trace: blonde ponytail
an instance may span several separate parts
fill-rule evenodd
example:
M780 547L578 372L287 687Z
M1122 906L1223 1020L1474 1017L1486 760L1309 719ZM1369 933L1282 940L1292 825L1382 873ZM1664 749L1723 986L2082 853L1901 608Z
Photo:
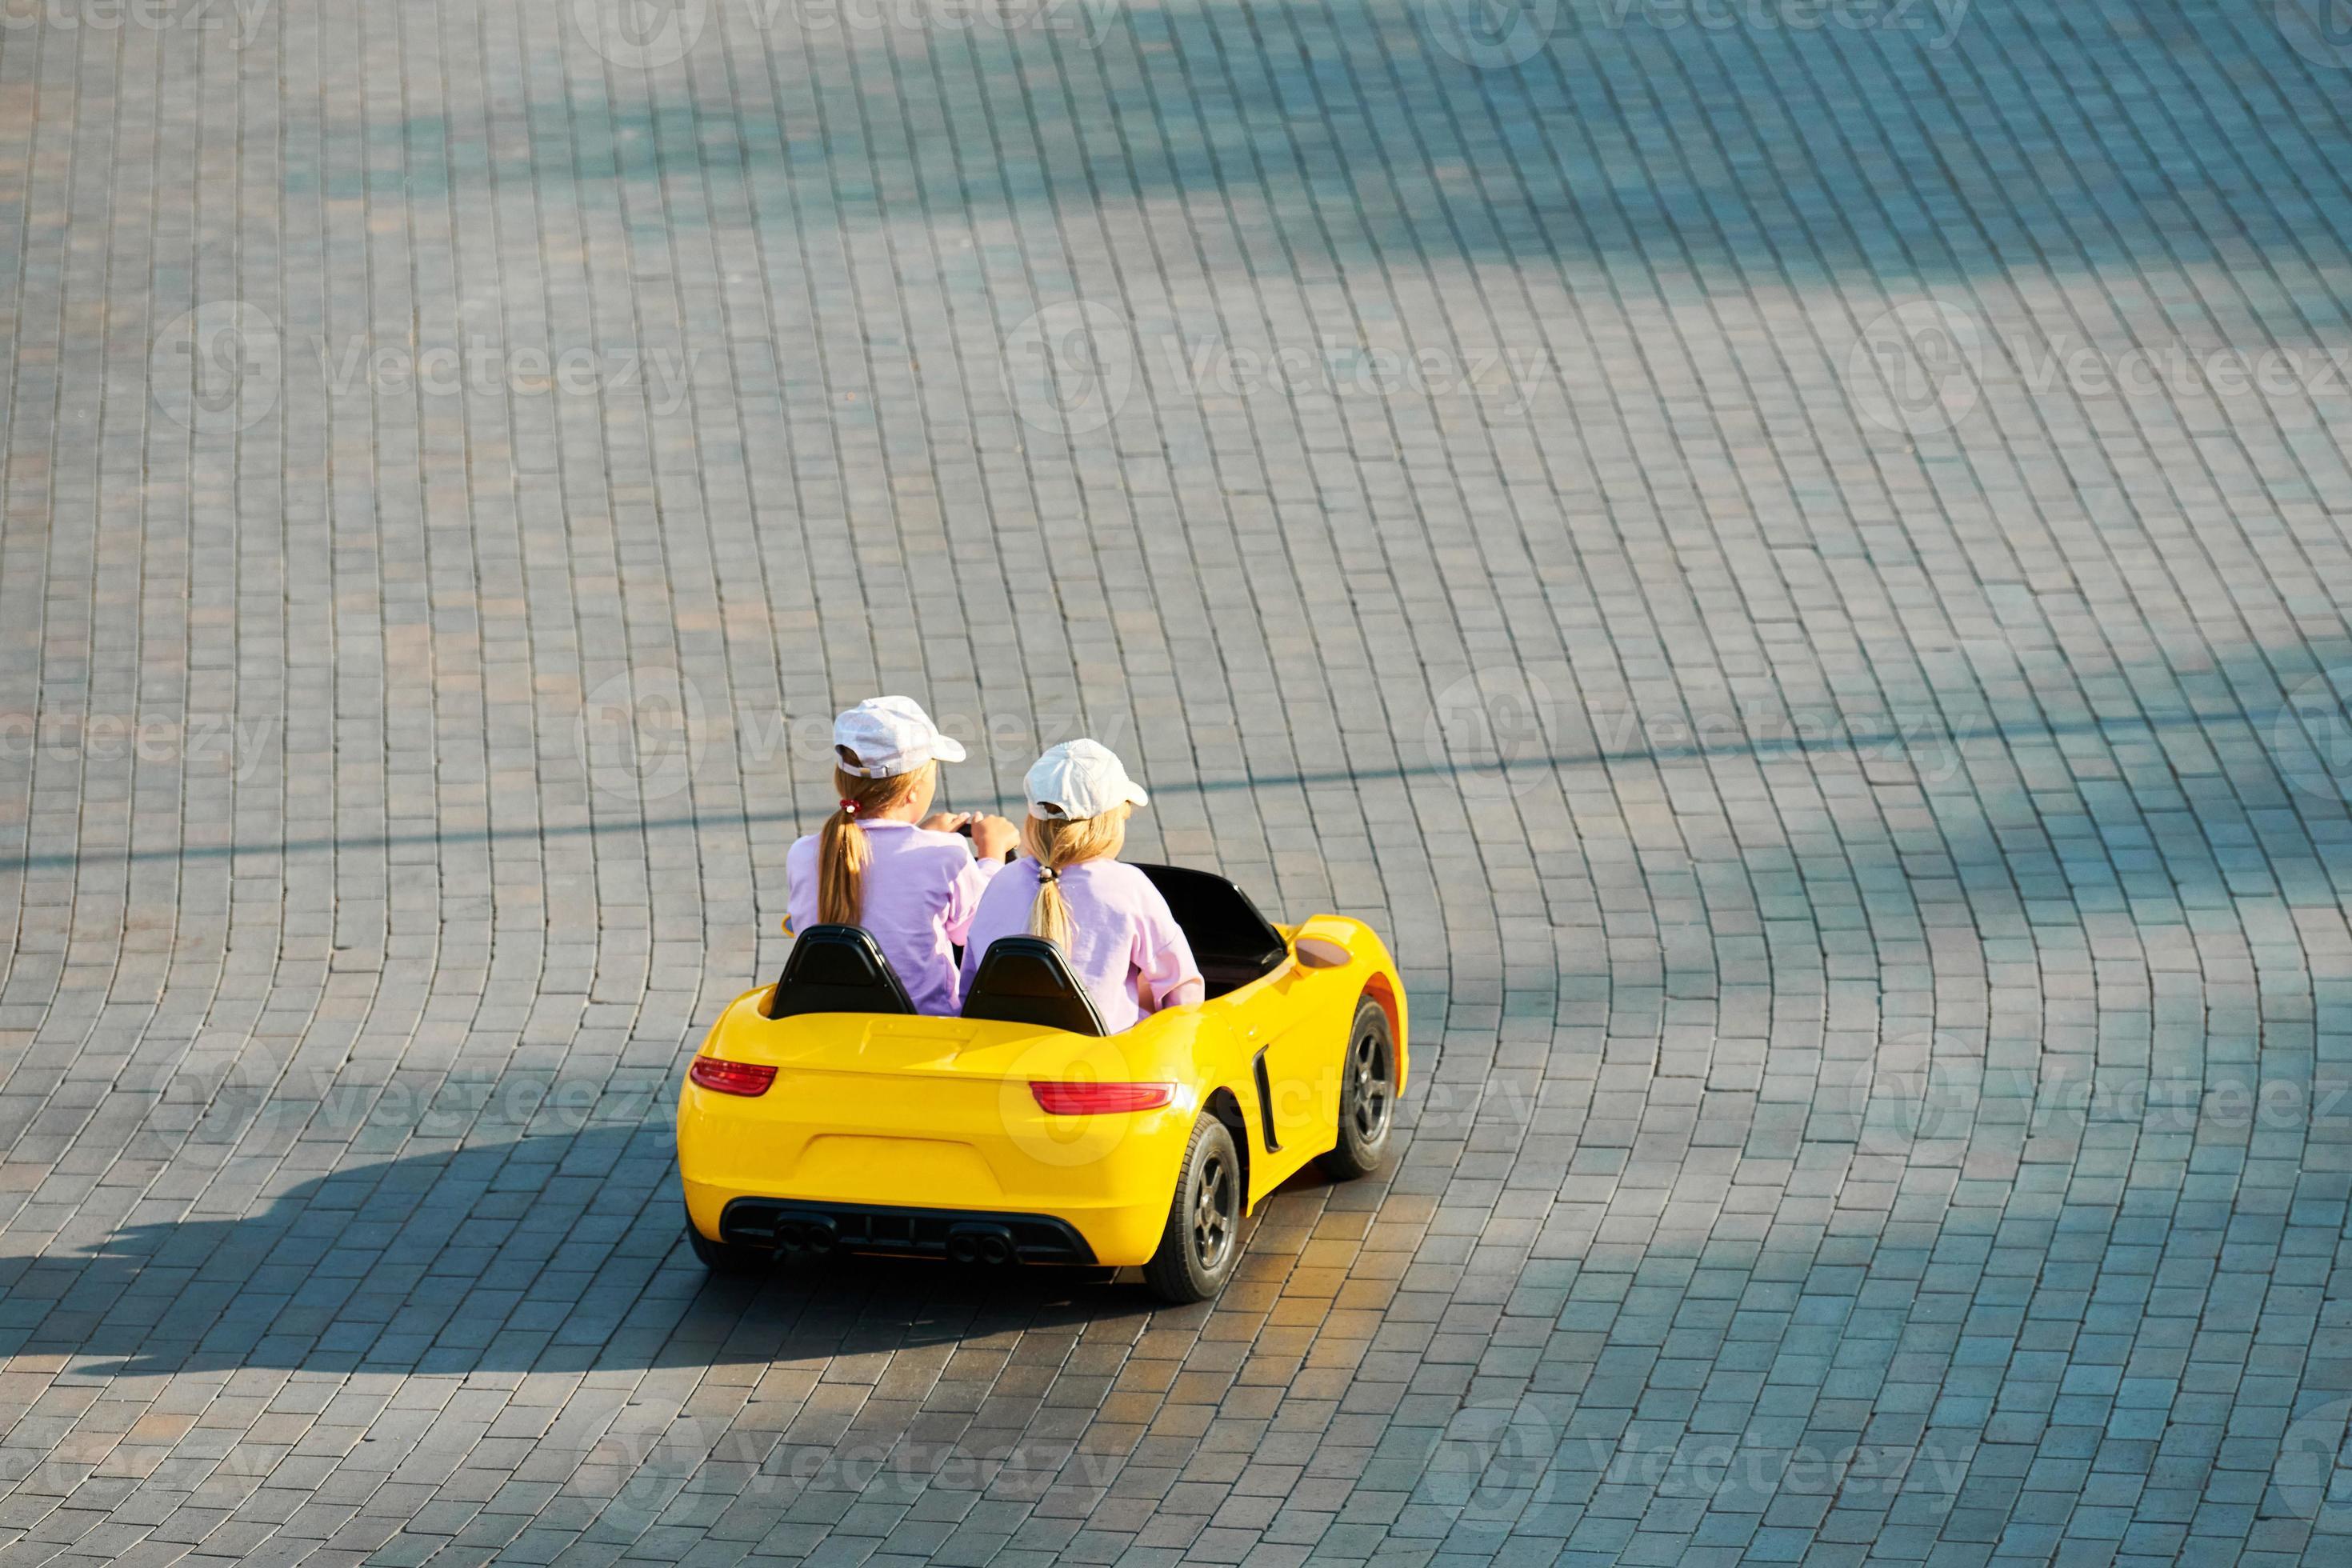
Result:
M862 876L871 859L871 848L861 821L894 807L913 795L935 763L927 763L908 773L885 778L864 778L836 766L833 778L842 805L825 821L819 835L817 879L818 918L821 922L857 925L862 915ZM859 765L856 754L845 748L835 748L849 765Z
M1069 867L1094 859L1115 858L1124 846L1124 826L1132 808L1124 804L1094 817L1079 819L1047 819L1031 816L1024 818L1022 830L1024 848L1039 865L1039 884L1031 909L1027 933L1050 941L1066 952L1072 931L1069 906L1058 885L1061 872Z

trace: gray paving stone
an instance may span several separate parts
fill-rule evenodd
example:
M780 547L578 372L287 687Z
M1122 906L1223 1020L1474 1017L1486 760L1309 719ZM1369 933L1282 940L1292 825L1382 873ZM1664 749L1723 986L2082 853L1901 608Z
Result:
M2351 1559L2352 1261L2352 48L2323 0L1685 5L1678 0L1275 3L444 0L404 5L44 0L0 16L0 1564L243 1563L2335 1564ZM1040 744L1092 731L1150 782L1134 848L1224 869L1281 915L1354 911L1388 933L1412 991L1416 1076L1390 1169L1347 1189L1297 1182L1262 1212L1240 1279L1213 1308L1154 1311L1132 1281L974 1280L873 1266L711 1282L680 1246L668 1096L717 1008L782 962L782 848L824 810L824 720L877 689L917 692L973 744L951 804L1002 805Z

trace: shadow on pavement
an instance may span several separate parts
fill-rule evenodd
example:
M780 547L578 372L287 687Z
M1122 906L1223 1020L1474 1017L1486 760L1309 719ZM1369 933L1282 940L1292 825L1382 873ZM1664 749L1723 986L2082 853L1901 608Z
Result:
M63 1354L88 1375L149 1374L252 1367L327 1371L578 1371L783 1361L950 1344L989 1333L1087 1325L1149 1315L1153 1305L1139 1286L1112 1283L1108 1270L1022 1271L999 1275L877 1258L780 1268L758 1280L711 1280L686 1247L668 1127L608 1126L372 1163L306 1179L236 1214L134 1217L94 1244L0 1262L0 1352Z

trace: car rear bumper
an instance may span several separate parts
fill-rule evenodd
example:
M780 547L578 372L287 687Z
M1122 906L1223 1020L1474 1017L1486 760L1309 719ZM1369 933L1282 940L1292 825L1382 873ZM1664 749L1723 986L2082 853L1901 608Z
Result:
M725 1241L732 1205L834 1213L940 1214L1044 1220L1072 1232L1081 1243L1085 1258L1046 1259L1119 1266L1146 1262L1158 1248L1194 1113L1190 1104L1129 1115L1049 1118L1037 1109L1024 1083L1009 1097L996 1084L942 1079L859 1082L846 1076L803 1074L757 1099L716 1094L688 1083L681 1094L677 1150L684 1194L692 1221L705 1237Z
M832 1227L831 1243L841 1251L948 1258L955 1226L995 1226L1007 1231L1014 1262L1120 1266L1147 1262L1156 1249L1167 1219L1169 1198L1164 1194L1145 1203L1078 1205L1059 1202L1030 1207L941 1207L841 1193L815 1194L751 1190L685 1178L682 1183L690 1222L708 1238L791 1252L777 1228L821 1219Z
M1068 1222L1049 1215L987 1211L805 1203L761 1197L738 1197L724 1204L719 1219L720 1239L733 1245L769 1247L783 1253L859 1253L935 1258L963 1263L1092 1265L1097 1261L1090 1243Z

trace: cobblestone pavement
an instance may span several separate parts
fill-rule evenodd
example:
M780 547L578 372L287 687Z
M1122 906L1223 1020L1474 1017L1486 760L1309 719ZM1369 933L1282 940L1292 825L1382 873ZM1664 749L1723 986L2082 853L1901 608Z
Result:
M0 1568L84 1562L1527 1563L2342 1563L2352 1560L2352 34L2323 0L0 0ZM1041 742L1092 731L1150 784L1137 850L1224 869L1286 918L1334 908L1375 921L1408 971L1420 1074L1391 1168L1352 1187L1297 1182L1263 1209L1239 1279L1213 1308L1155 1310L1132 1281L850 1267L712 1284L680 1243L670 1086L720 1005L781 963L783 847L828 805L822 741L837 703L910 691L974 742L954 802L1003 799Z

